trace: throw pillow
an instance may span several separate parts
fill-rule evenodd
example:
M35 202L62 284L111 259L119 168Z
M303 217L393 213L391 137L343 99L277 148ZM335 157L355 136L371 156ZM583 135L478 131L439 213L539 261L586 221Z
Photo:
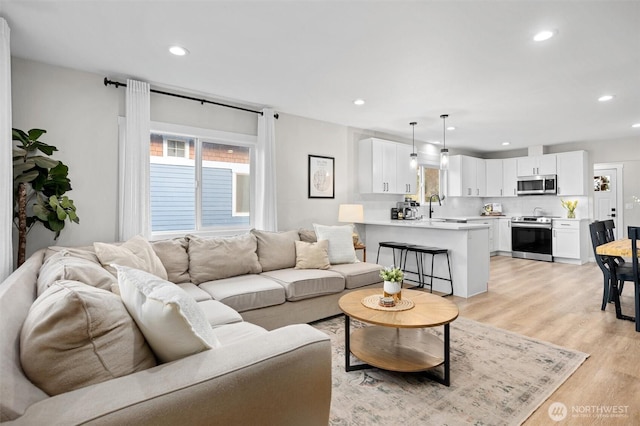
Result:
M333 264L354 263L358 261L355 252L352 235L352 225L336 226L328 226L316 224L313 224L318 240L329 240L329 250L328 254L330 263Z
M150 368L156 365L155 359L143 336L118 296L106 291L76 281L62 280L54 283L33 303L24 322L20 337L20 357L23 369L29 379L49 395L56 395Z
M37 280L37 295L39 296L57 280L69 280L78 281L101 289L110 290L112 285L117 282L113 275L103 268L100 264L83 257L76 257L72 251L64 249L55 253L46 260L40 269Z
M143 237L138 235L120 245L103 243L98 242L94 243L94 248L101 264L111 273L116 276L116 271L111 265L116 264L146 271L164 280L168 278L167 273L160 259L156 254L148 241Z
M299 236L301 241L308 242L317 242L318 239L314 230L304 229L303 230L302 228L298 230Z
M161 279L144 271L116 265L120 293L125 306L142 332L152 350L161 362L168 362L220 346L204 313L196 301L177 285Z
M330 264L328 254L329 241L323 240L315 243L311 243L299 241L295 241L296 257L296 262L295 269L330 269Z
M151 246L161 261L166 270L169 281L177 284L182 283L191 282L189 271L188 240L183 237L171 239L155 241L151 242Z
M198 284L209 281L247 274L256 274L262 272L262 267L258 260L257 252L257 239L253 234L249 233L231 237L202 238L195 236L189 236L189 271L193 283Z
M299 241L299 236L297 231L276 232L270 232L253 229L251 232L257 238L257 249L258 259L262 267L263 272L294 267L296 263L296 251L294 242Z

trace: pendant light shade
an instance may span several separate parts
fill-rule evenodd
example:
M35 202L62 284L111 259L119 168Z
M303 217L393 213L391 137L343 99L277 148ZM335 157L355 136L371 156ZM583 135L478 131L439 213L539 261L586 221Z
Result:
M417 168L417 154L415 151L415 126L418 122L411 122L410 125L411 125L413 130L412 145L412 152L410 155L410 166L413 170Z
M440 170L448 170L449 164L449 152L446 146L446 119L448 116L448 114L444 114L439 117L443 119L443 147L440 153Z

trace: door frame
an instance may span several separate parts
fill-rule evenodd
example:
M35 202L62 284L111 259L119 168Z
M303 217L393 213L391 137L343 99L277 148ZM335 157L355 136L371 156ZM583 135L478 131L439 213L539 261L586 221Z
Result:
M594 175L597 170L608 169L616 169L616 216L618 219L618 225L622 230L622 234L618 233L618 238L626 237L626 227L624 219L624 213L623 172L623 163L594 163L593 168ZM595 205L594 207L594 218L595 216ZM592 189L593 192L593 185L591 185ZM591 178L593 179L593 174Z

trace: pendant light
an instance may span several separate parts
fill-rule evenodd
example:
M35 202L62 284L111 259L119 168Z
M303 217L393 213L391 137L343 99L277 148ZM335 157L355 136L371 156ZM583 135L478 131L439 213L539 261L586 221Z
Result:
M415 126L418 122L411 122L410 125L412 126L413 132L412 144L413 148L412 147L412 152L410 155L410 166L413 170L417 168L417 154L415 151Z
M439 117L443 119L443 147L440 153L440 170L448 170L449 164L449 152L446 146L446 119L448 116L448 114L444 114Z

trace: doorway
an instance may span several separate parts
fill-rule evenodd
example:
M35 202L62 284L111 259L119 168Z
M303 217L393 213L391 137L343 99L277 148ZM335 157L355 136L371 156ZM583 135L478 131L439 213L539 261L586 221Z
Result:
M625 234L623 227L624 223L622 205L623 196L622 183L622 165L618 164L594 164L594 219L600 221L613 219L615 226L615 238L623 238Z

